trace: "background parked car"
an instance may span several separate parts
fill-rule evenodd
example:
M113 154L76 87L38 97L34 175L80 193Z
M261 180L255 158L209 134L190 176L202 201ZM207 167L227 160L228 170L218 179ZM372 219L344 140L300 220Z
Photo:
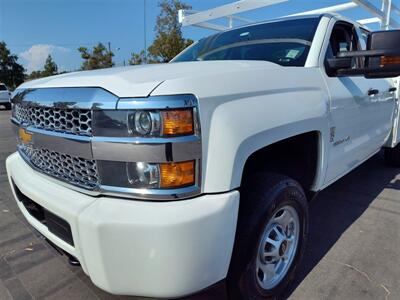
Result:
M0 105L3 105L7 110L11 109L11 105L10 100L11 92L9 92L9 91L5 84L0 83Z

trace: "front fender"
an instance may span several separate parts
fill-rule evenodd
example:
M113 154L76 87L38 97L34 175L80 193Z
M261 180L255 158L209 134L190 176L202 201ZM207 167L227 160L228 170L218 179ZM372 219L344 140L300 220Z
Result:
M207 153L207 160L204 185L204 192L215 192L234 189L240 186L243 170L248 157L259 149L285 139L307 132L316 131L320 132L320 150L317 177L314 185L318 186L324 173L324 165L323 160L326 156L324 144L329 138L329 127L328 123L326 101L318 90L299 90L297 91L285 92L253 99L245 99L220 105L214 112L211 122ZM294 98L300 99L297 103L293 103ZM271 102L268 98L275 98Z
M259 68L248 68L238 71L228 71L224 74L215 74L204 76L197 76L195 71L186 78L167 80L154 90L152 95L193 94L198 97L202 135L202 193L217 193L231 190L240 186L241 178L244 165L248 157L257 150L273 143L304 132L315 131L321 132L322 141L329 141L328 117L329 105L329 96L319 68L289 67L275 67L271 70L270 65L259 62ZM319 155L322 160L326 155L326 147L321 147L322 155ZM319 174L323 174L323 165L321 161Z

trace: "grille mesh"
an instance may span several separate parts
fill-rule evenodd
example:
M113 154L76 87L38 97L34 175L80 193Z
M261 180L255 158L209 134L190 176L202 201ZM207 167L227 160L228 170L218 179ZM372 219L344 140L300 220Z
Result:
M26 106L27 105L16 104L14 107L14 116L19 122L34 126L37 128L54 131L81 135L92 136L92 114L90 110L72 109L66 109L42 107Z
M19 148L29 159L34 166L46 174L63 180L69 183L92 189L99 185L99 179L95 160L88 160L44 149L37 149L29 145L20 145Z

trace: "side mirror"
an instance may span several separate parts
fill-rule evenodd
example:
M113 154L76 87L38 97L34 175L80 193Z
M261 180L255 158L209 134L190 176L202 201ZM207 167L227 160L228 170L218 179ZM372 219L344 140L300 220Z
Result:
M329 76L344 76L349 75L351 74L346 74L351 71L352 62L352 58L350 57L333 57L335 58L330 58L326 60L326 70ZM341 74L345 69L345 74Z
M340 69L350 69L352 65L352 58L343 57L345 58L339 57L333 57L335 58L331 58L327 59L327 64L328 68L334 71L336 71Z
M400 76L400 30L392 30L390 31L385 31L373 32L369 35L367 45L367 51L378 52L376 53L381 55L371 56L366 56L366 67L365 78L378 78L395 77Z
M327 61L328 76L358 76L362 75L368 78L387 78L400 76L400 30L392 30L390 31L382 31L370 33L367 44L367 50L357 51L347 51L338 53L335 58L329 59ZM352 67L352 61L355 58L365 59L364 67Z

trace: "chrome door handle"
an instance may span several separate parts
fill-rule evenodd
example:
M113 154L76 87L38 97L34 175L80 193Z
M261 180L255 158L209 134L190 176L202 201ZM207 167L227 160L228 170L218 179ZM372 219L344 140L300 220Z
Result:
M370 96L379 94L379 90L375 89L369 89L368 92L369 97Z

